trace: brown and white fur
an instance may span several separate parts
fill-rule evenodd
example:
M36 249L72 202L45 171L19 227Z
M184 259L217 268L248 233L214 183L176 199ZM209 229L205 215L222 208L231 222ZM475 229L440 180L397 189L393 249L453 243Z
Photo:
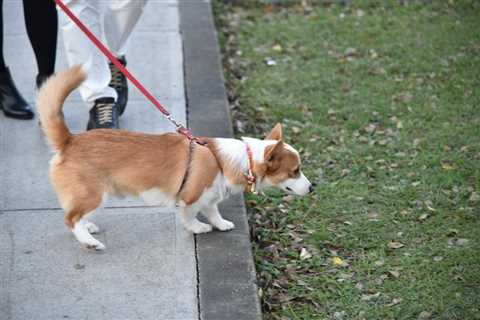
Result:
M273 186L292 194L305 195L313 190L311 184L300 170L300 159L297 151L282 141L282 127L278 123L264 140L248 138L242 140L219 138L202 138L207 142L206 146L195 145L190 155L189 141L183 135L172 133L156 135L117 130L98 129L72 135L64 122L62 108L66 97L86 78L79 65L51 77L42 87L38 96L37 104L43 130L49 143L56 152L50 163L50 178L65 214L64 221L81 244L90 249L103 250L105 246L91 235L99 230L93 223L87 221L86 217L101 205L103 199L107 194L119 196L132 195L143 198L147 203L166 206L178 206L184 227L194 233L204 233L212 231L212 226L222 231L234 229L234 224L220 216L217 204L230 195L241 192L247 187L246 173L249 165L245 143L251 148L253 155L253 172L257 179L257 190ZM201 210L210 224L200 222L196 217ZM182 187L182 182L187 172L186 180Z

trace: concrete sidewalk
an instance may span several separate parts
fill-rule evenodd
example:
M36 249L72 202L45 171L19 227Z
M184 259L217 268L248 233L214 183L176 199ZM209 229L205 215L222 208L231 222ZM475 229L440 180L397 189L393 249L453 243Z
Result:
M147 205L135 199L110 200L92 219L102 230L97 237L108 247L104 253L84 252L63 223L63 214L48 180L48 162L52 155L45 142L37 121L22 121L5 118L0 112L0 243L0 319L173 319L258 319L260 315L243 201L237 198L223 206L225 216L236 222L237 230L229 233L216 232L196 238L185 231L173 211ZM204 1L150 0L132 39L127 57L129 70L140 79L181 123L187 121L187 97L189 101L188 122L198 134L232 135L221 75L210 82L209 74L221 74L216 41L209 3ZM33 53L25 31L21 0L5 0L4 5L4 54L16 83L24 96L33 104L35 95L34 81L37 71ZM121 128L138 131L162 133L174 129L146 100L137 89L130 85L130 99L125 113L121 119ZM65 115L70 129L75 132L84 132L89 112L76 92L66 101ZM212 59L214 66L201 72L191 72L197 65L210 66L200 58L192 56L187 52L197 52L202 37L207 37L213 44L205 44L211 52L205 59ZM59 31L57 70L66 68L63 40ZM205 112L212 112L222 117L212 118L215 122L204 121ZM204 93L211 87L216 88L213 97ZM199 35L195 27L207 23L208 28L198 28ZM222 102L214 96L223 95ZM200 95L191 94L198 88ZM218 110L210 109L220 103ZM214 130L226 127L219 133Z

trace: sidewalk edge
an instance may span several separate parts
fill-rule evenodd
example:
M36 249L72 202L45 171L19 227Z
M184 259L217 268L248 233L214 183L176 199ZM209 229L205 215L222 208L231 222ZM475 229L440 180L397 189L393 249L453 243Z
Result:
M199 316L201 320L221 320L228 319L245 320L262 319L261 310L257 290L255 269L252 255L246 211L243 196L240 195L222 203L220 210L225 218L235 222L236 229L230 232L214 232L196 237L196 245L198 280ZM199 1L179 0L180 28L183 40L185 89L187 105L187 117L189 128L198 136L233 137L233 132L224 81L216 30L214 25L211 4L207 1Z

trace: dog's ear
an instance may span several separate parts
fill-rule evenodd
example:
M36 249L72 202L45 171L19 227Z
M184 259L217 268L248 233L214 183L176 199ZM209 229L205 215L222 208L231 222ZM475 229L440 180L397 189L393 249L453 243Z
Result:
M268 140L276 140L281 141L283 138L282 127L281 123L277 123L274 127L266 137L265 139Z
M264 157L265 161L269 167L275 167L277 163L278 165L280 162L280 157L281 153L283 150L284 146L282 141L278 141L278 142L272 145L268 146L265 150L265 152Z

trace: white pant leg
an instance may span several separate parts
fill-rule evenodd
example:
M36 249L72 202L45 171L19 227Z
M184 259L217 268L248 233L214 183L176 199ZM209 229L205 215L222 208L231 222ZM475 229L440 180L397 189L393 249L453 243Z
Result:
M142 13L147 0L110 0L104 18L104 32L107 45L112 52L118 57L125 54L128 41L130 35L138 21Z
M112 97L116 99L117 95L115 90L108 86L111 77L107 59L91 42L77 26L59 9L62 28L67 59L70 66L77 64L84 64L87 72L87 79L80 87L80 94L90 109L93 105L95 99L105 97ZM68 0L64 2L78 18L100 39L102 39L102 29L101 20L100 1L96 0Z

